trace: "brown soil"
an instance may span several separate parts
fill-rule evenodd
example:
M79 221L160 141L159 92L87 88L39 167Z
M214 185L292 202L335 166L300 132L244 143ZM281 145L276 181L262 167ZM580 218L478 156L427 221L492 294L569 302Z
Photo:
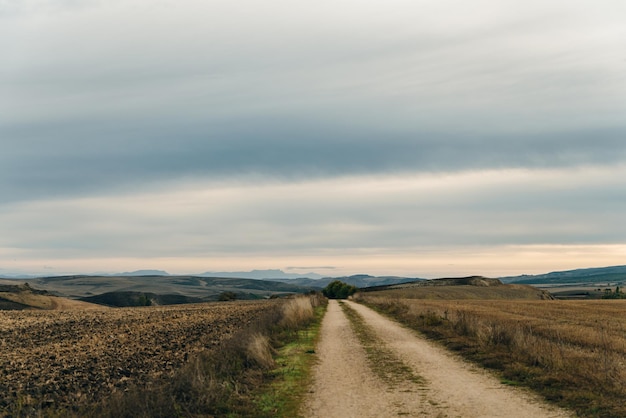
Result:
M539 398L525 391L504 385L485 371L469 364L410 330L362 305L348 302L350 307L356 310L384 344L389 352L422 378L421 382L381 379L372 371L365 352L336 301L331 301L323 323L318 350L319 362L314 371L314 385L302 413L308 417L369 417L392 416L467 417L567 417L573 414L545 404Z
M60 408L74 407L95 402L108 396L114 391L124 391L132 385L145 385L170 376L194 354L213 347L225 338L254 321L259 313L274 306L271 302L234 302L160 307L76 310L72 300L58 305L54 311L0 311L0 417L11 413L19 405L36 410L47 407Z

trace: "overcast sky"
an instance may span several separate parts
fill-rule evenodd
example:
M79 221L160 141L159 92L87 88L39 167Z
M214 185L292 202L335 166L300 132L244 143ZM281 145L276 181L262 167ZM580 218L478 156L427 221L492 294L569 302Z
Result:
M241 0L0 0L0 272L69 273L163 269L173 273L278 268L294 272L314 271L331 275L362 273L432 277L475 274L497 276L626 263L626 3L622 0L475 0L364 0L271 1Z

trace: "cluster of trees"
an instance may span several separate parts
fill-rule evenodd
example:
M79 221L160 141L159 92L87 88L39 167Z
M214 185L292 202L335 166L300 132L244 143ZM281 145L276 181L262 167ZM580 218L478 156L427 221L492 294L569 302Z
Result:
M322 292L327 298L332 299L345 299L357 292L358 288L338 280L334 280L325 287Z
M152 305L152 301L149 296L145 294L141 294L138 298L137 301L137 305L140 306L150 306Z
M237 299L237 294L231 291L225 291L221 293L218 298L219 301L233 301Z
M603 294L602 299L626 299L626 293L625 293L621 290L619 286L617 286L614 292L609 288L605 289L604 296Z

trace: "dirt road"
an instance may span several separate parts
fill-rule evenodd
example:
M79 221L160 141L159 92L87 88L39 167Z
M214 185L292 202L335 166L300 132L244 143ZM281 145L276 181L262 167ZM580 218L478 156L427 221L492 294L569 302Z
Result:
M547 405L537 397L519 389L503 385L500 381L483 370L469 364L438 346L424 339L414 332L384 317L364 306L350 302L344 302L352 319L353 326L337 301L331 301L322 325L320 340L318 347L319 362L314 371L314 383L302 412L305 417L381 417L404 416L441 417L568 417L574 414Z

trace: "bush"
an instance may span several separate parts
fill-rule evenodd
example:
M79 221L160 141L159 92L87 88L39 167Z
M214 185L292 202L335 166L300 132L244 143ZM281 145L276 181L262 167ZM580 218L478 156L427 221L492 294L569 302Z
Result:
M313 297L302 296L289 300L283 307L283 315L280 324L289 329L296 329L309 323L314 317L314 307L317 306L313 301Z
M338 280L335 280L330 283L323 289L323 293L327 298L332 299L345 299L357 292L358 288L354 286L345 283Z
M225 291L221 293L218 298L219 301L233 301L237 299L237 294L231 291Z

